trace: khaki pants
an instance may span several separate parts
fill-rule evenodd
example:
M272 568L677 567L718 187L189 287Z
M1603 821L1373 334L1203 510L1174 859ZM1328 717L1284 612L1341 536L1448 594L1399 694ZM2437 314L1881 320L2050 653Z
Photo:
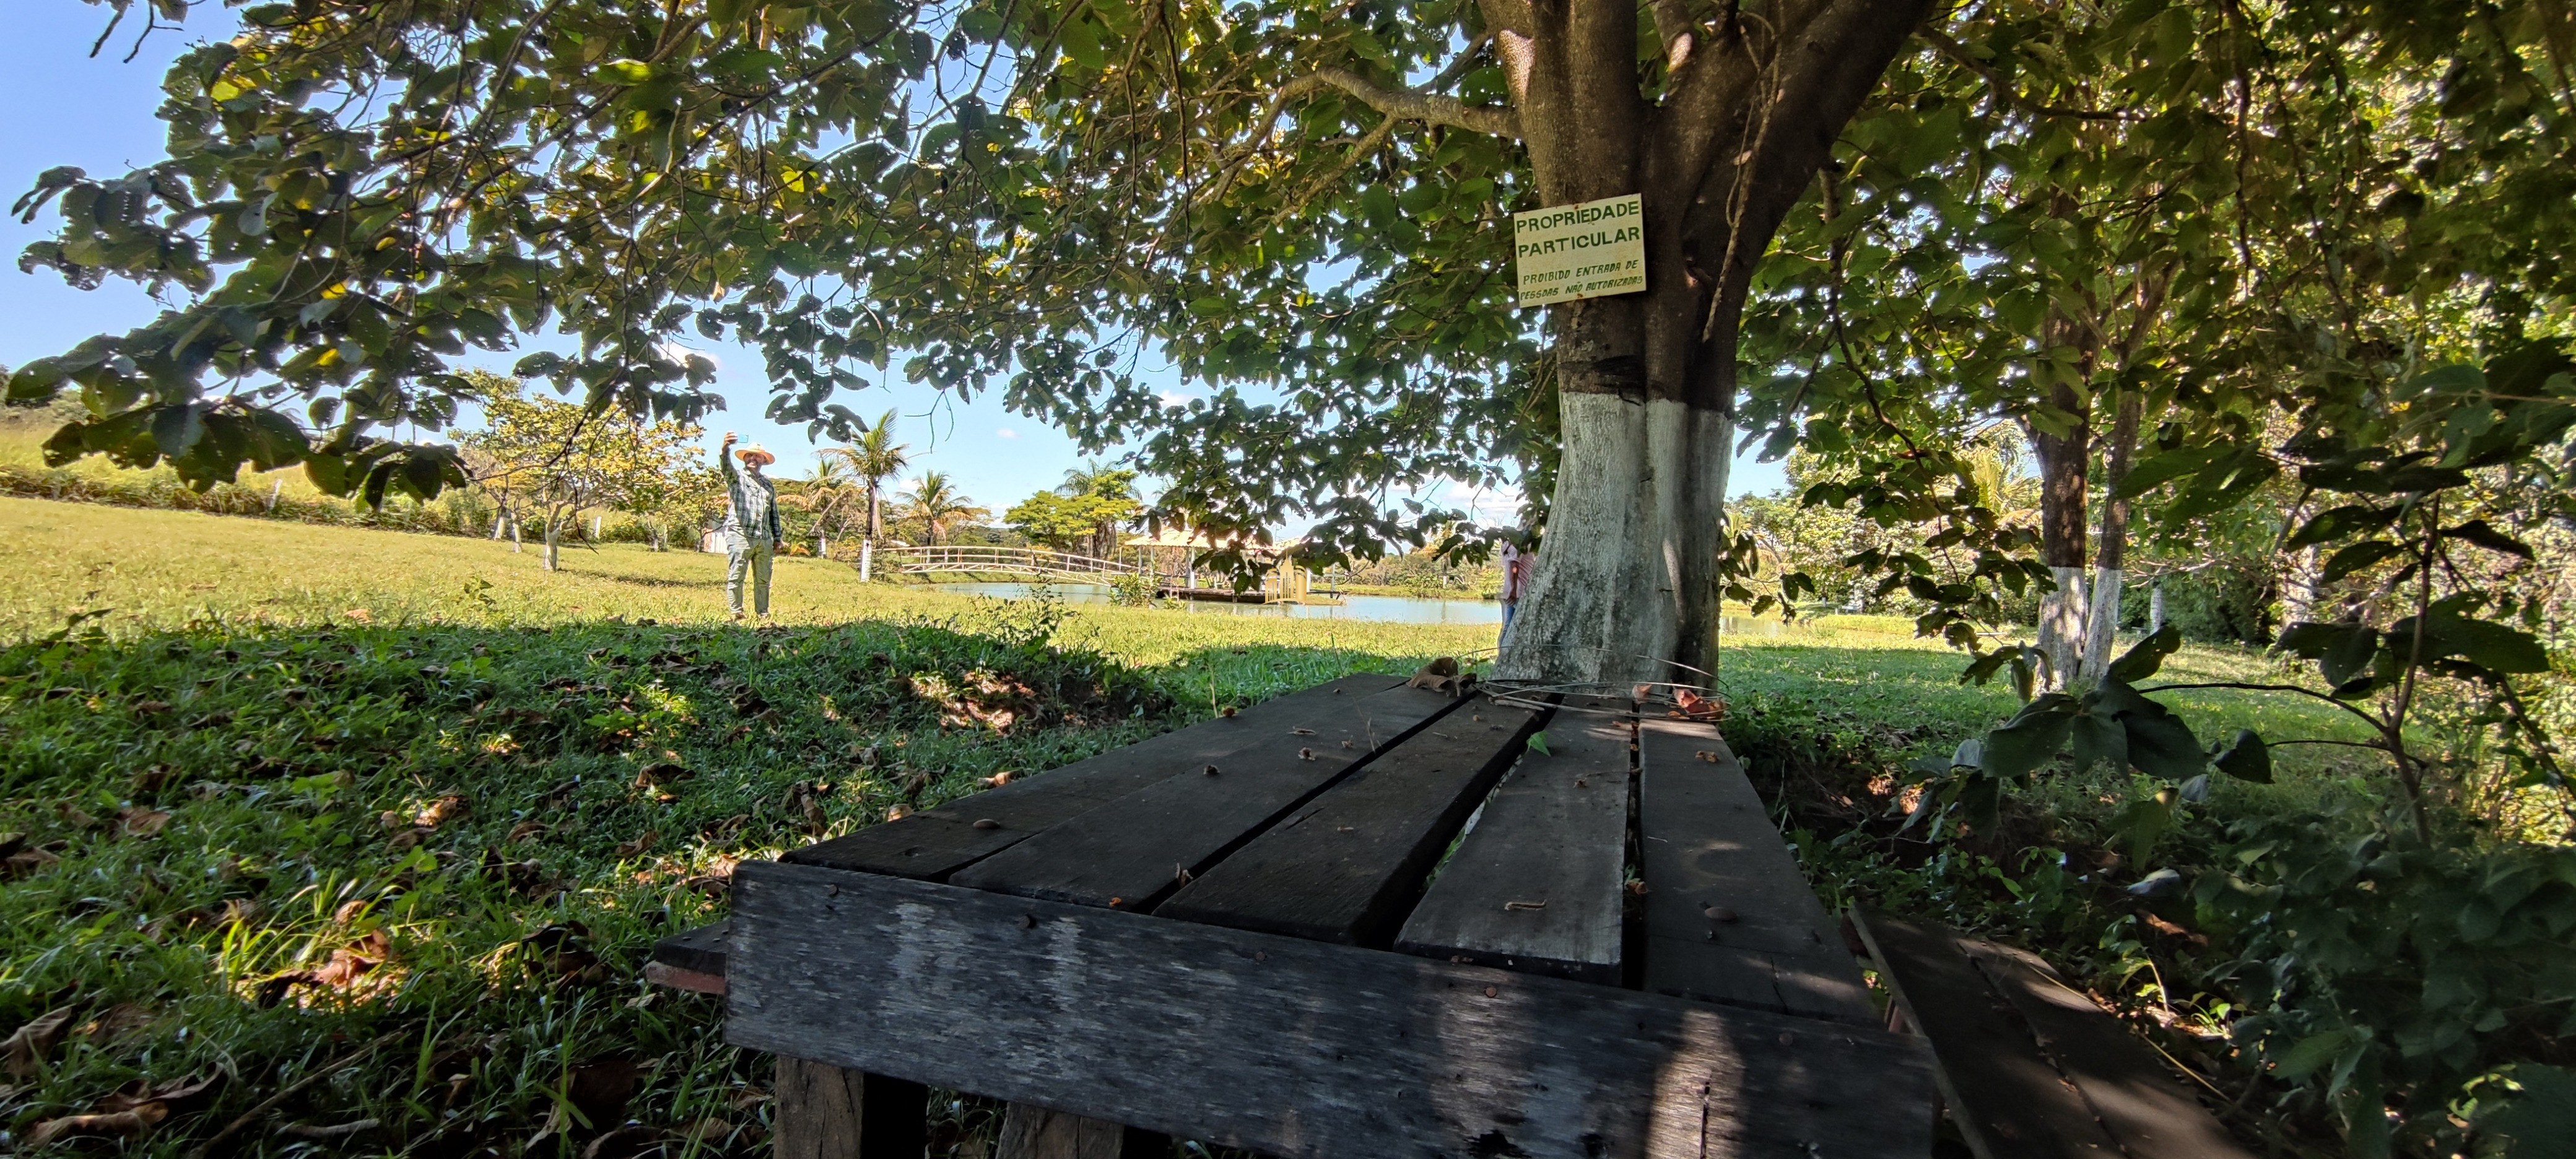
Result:
M747 574L752 582L754 611L765 618L769 613L770 593L774 545L767 542L747 542L737 539L730 547L726 586L727 599L732 614L738 617L744 613L744 585Z

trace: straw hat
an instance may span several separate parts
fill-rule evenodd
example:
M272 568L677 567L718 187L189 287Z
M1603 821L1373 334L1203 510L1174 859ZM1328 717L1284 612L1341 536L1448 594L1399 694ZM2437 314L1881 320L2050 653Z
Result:
M735 452L738 459L746 463L751 462L756 455L762 464L775 463L776 457L759 443L751 443L740 448Z

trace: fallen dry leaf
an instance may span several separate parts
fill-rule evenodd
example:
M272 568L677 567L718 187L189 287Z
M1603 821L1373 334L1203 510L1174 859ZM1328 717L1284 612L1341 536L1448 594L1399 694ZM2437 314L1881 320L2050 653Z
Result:
M0 1042L0 1065L12 1078L25 1079L37 1076L43 1062L68 1033L83 1008L83 1003L73 1003L45 1013L18 1028L8 1039Z
M514 826L504 838L504 844L514 844L540 836L546 832L548 827L542 823L534 821L527 821Z
M391 959L389 943L383 931L371 931L347 946L335 950L325 964L319 968L289 971L271 977L262 984L257 996L257 1005L263 1008L272 1007L282 1000L298 985L312 986L336 991L348 991L362 978Z
M418 814L413 823L418 827L434 829L450 821L464 816L470 809L463 797L456 795L445 795L430 803Z
M185 1113L199 1108L222 1077L219 1073L201 1078L192 1076L166 1081L156 1086L144 1079L133 1080L99 1101L94 1109L96 1113L109 1114L143 1111L146 1107L159 1106L166 1113Z
M129 807L117 813L118 831L122 836L144 838L156 836L165 829L171 819L171 814L162 811L138 807Z
M292 1138L323 1141L346 1139L375 1129L381 1125L380 1120L371 1117L340 1124L323 1126L301 1123L284 1124L277 1128L276 1134Z
M628 1103L646 1069L634 1059L609 1057L587 1060L572 1067L566 1086L566 1098L588 1123L596 1127L619 1122Z
M85 1137L130 1139L142 1136L169 1115L166 1104L155 1102L134 1110L110 1113L74 1115L38 1121L29 1132L26 1141L28 1150L40 1150L64 1138Z
M614 854L617 859L624 860L635 858L650 850L658 842L658 832L648 830L631 841L622 843L615 847Z
M84 1039L96 1043L109 1042L149 1025L155 1019L150 1010L138 1004L120 1003L103 1012L83 1026L79 1033Z

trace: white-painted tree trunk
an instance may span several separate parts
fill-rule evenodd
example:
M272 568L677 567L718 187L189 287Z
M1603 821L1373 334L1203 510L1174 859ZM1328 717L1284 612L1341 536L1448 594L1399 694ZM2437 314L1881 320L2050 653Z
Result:
M2043 596L2039 610L2036 645L2047 661L2047 671L2043 673L2040 685L2043 690L2055 691L2069 687L2077 677L2088 608L2084 587L2085 569L2080 567L2051 567L2056 590Z
M2122 569L2097 567L2092 572L2090 612L2085 628L2082 662L2077 675L2082 679L2094 682L2107 667L2111 659L2122 611L2124 578Z
M861 582L869 582L871 578L873 547L873 539L865 539L862 544L859 561L859 578Z
M1707 681L1673 662L1713 668L1719 618L1719 557L1731 424L1720 414L1665 399L1639 403L1604 394L1568 393L1561 396L1564 450L1546 532L1496 671L1501 678L1557 682Z
M2150 622L2150 632L2159 632L2164 628L2166 620L2164 583L2162 577L2158 577L2151 587L2149 616Z
M509 512L505 509L496 514L495 521L491 532L490 539L495 542L502 541L509 525Z
M558 570L560 529L564 520L558 513L550 512L546 521L542 560L542 569L549 572Z
M2310 545L2292 554L2288 574L2284 577L2282 590L2283 626L2315 621L2319 588L2318 579L2321 569L2318 547Z

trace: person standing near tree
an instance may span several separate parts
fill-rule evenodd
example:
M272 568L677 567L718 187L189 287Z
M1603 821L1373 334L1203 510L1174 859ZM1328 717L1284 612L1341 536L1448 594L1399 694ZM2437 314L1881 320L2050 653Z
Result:
M744 586L747 576L752 582L754 609L763 622L768 622L773 557L783 535L774 484L763 472L775 457L757 442L733 452L738 435L726 432L717 457L728 495L728 512L722 529L727 535L728 564L726 594L734 621L744 619ZM735 457L741 460L741 470L735 470Z
M1527 559L1517 543L1506 538L1500 547L1499 556L1502 574L1499 598L1502 610L1502 633L1508 633L1519 601L1527 585L1528 573Z

